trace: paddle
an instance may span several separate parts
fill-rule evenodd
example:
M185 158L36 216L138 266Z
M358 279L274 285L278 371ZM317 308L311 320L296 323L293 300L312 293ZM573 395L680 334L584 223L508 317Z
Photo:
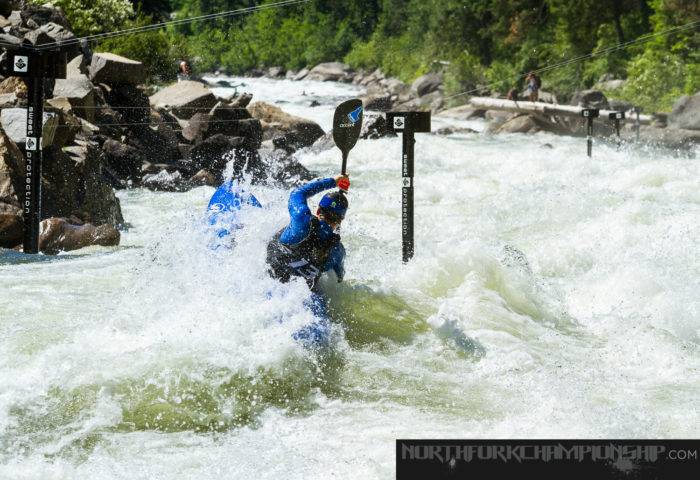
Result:
M335 144L342 151L342 167L341 171L342 175L346 175L348 154L355 145L359 137L362 126L363 114L363 110L362 101L358 99L352 99L342 103L336 108L333 123L333 136Z

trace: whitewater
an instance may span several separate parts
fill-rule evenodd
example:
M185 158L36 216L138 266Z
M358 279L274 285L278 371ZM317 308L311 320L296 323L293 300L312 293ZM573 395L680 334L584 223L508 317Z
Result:
M303 304L308 292L301 282L280 286L265 273L265 246L268 238L285 223L287 191L273 186L249 186L266 208L246 210L234 251L210 250L204 212L214 188L200 187L185 193L163 193L136 189L117 192L128 224L118 248L93 247L56 256L28 256L2 249L0 258L0 479L264 479L393 478L396 438L697 438L700 434L700 163L690 155L638 146L596 142L592 159L586 156L585 139L549 135L487 135L482 120L461 121L434 116L433 131L443 126L468 127L483 133L416 134L416 256L408 265L401 262L401 141L397 138L360 141L350 155L350 209L341 231L347 251L345 283L324 282L331 304L335 347L329 352L309 352L291 338L294 331L314 320ZM362 92L346 84L237 78L256 99L276 103L287 112L315 120L328 132L335 105ZM336 176L340 167L339 150L297 152L299 160L318 176Z

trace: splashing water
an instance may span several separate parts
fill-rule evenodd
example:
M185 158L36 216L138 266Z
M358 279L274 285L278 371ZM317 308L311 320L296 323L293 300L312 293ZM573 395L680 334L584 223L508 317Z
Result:
M396 437L698 437L700 302L700 168L696 160L666 152L597 145L590 160L581 140L540 134L531 136L418 135L416 147L416 258L406 266L400 262L400 141L391 138L360 142L350 156L350 212L341 232L348 251L345 283L323 282L330 301L335 347L328 352L309 352L292 339L293 332L314 319L303 303L308 293L301 281L282 287L265 274L265 241L285 223L287 192L269 187L251 187L266 208L246 210L234 251L211 250L203 212L214 189L203 187L184 193L158 193L136 190L119 193L129 227L119 248L91 248L55 257L31 257L0 251L0 478L96 479L217 478L235 472L237 478L392 478ZM245 79L258 100L289 99L284 110L330 123L334 103L357 93L354 87L339 84ZM301 162L323 176L338 174L339 153L299 152ZM480 121L455 122L482 131ZM437 126L454 122L435 118ZM323 105L310 109L311 99Z

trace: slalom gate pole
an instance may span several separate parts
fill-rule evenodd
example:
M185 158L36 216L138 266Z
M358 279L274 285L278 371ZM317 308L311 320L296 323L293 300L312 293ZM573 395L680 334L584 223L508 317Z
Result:
M581 116L587 119L587 153L588 157L592 157L593 131L593 119L599 117L599 109L594 109L586 108L581 111Z
M609 114L609 118L613 123L617 137L619 146L621 143L620 128L620 124L621 120L625 119L625 113L617 111L618 112L613 112Z
M11 75L24 78L28 88L28 96L26 128L26 136L24 147L26 164L25 169L25 191L20 200L22 207L24 219L23 249L25 253L35 254L39 252L39 229L41 218L41 185L43 150L43 142L51 143L44 138L43 126L44 118L45 85L47 78L66 78L66 53L57 48L44 50L38 50L34 48L20 48L8 52L3 70Z
M637 106L636 105L633 109L633 110L636 115L635 122L636 138L637 142L639 142L640 136L640 119L641 107Z
M402 259L405 264L414 256L414 151L415 140L414 132L431 132L431 112L387 112L387 124L390 131L402 134Z

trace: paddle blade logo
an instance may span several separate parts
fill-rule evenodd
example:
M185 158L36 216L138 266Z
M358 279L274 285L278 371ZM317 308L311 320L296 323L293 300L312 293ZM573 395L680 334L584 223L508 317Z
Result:
M362 113L362 106L361 106L351 112L347 115L349 119L353 124L357 122L359 120Z

